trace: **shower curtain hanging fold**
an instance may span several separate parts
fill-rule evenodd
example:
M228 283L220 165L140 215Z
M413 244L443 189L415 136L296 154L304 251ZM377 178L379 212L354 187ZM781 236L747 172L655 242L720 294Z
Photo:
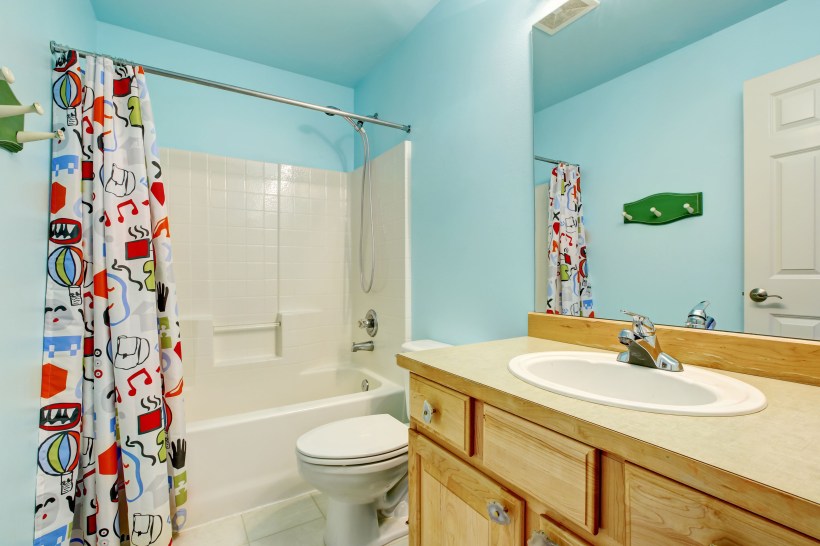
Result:
M113 58L115 63L139 66L147 73L227 91L317 111L330 115L338 115L360 121L400 130L411 133L411 126L379 119L376 117L364 116L330 107L322 106L249 89L180 73L127 60L117 58ZM79 57L94 56L100 56L105 55L66 46L50 41L50 48L52 53L71 51L76 51Z

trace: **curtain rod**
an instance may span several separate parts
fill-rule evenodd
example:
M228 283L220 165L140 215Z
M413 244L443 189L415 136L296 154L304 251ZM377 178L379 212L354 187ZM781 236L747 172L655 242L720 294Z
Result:
M171 71L117 58L112 58L115 63L137 65L142 67L145 72L165 77L236 93L317 111L330 115L338 115L356 120L401 130L410 133L411 126L382 120L375 117L364 116L330 107L313 104L236 86ZM94 56L104 56L97 53L81 50L50 41L50 48L52 53L74 51L81 57Z
M579 166L578 164L566 162L567 161L562 161L551 159L537 155L533 155L535 160L549 163L559 165L557 164L563 163L568 165Z

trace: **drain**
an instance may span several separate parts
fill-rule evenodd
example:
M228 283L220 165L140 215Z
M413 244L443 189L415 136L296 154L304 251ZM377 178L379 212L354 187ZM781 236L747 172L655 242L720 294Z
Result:
M367 379L363 379L361 383L361 388L362 392L365 392L369 390L370 384L369 386L369 382Z

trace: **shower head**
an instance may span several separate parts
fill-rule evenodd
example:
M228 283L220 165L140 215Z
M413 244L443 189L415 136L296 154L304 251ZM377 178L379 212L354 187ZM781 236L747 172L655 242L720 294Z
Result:
M364 127L364 122L360 120L355 121L352 119L348 117L344 116L342 116L356 131L360 133L364 132L363 125Z

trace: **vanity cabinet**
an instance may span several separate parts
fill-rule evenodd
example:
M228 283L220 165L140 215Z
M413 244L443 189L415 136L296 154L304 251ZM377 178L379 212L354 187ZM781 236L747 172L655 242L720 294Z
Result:
M668 544L730 546L819 545L819 541L630 462L613 449L604 451L584 442L584 434L570 437L581 425L567 427L565 415L559 432L550 428L548 421L538 424L455 389L470 389L468 384L455 380L447 386L413 374L411 378L411 414L409 479L410 489L410 545L419 546L482 544L523 546L529 542L534 546L659 546ZM690 471L698 472L697 464L693 462Z

